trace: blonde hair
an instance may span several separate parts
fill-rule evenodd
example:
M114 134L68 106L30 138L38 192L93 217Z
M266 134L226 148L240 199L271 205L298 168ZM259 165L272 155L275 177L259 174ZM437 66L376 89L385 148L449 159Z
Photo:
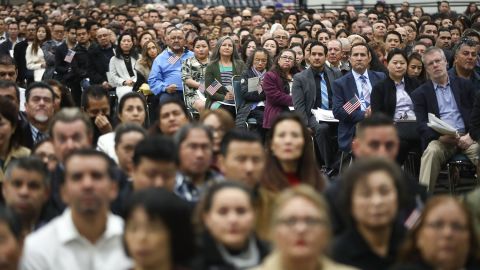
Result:
M325 220L330 231L331 225L329 214L329 208L327 203L323 196L312 188L311 186L305 184L301 184L294 187L286 189L277 196L271 218L271 227L273 228L277 222L279 217L279 213L282 208L289 202L293 199L299 197L305 199L313 204L319 211L323 211L325 215Z

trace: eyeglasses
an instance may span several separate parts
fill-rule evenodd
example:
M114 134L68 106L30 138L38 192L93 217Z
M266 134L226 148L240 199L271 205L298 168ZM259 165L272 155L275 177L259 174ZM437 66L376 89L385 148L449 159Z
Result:
M254 62L257 63L267 63L267 59L255 59Z
M295 59L295 58L287 56L283 55L285 56L282 56L279 58L285 61L294 61Z
M241 17L245 20L251 20L252 17L250 16L243 16Z
M467 230L468 226L457 222L448 223L440 220L437 221L431 222L424 224L428 227L436 231L438 231L442 230L446 227L448 226L452 231L459 233L465 232Z
M290 217L288 218L278 219L276 223L280 225L284 225L290 229L292 229L298 225L298 224L302 224L308 228L312 228L316 227L325 226L327 225L327 223L324 219L315 217L310 217L300 218L294 217Z
M281 39L285 40L288 40L288 36L275 36L274 39L278 39L283 40Z

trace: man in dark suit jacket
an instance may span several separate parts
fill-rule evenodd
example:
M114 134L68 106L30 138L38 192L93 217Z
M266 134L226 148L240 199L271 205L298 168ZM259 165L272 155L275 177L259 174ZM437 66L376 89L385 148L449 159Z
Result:
M293 79L292 96L295 109L302 117L306 125L313 130L317 146L324 164L328 168L332 168L336 149L336 142L332 139L332 135L336 130L336 125L332 123L317 121L311 110L319 108L330 110L332 109L332 85L333 81L342 76L341 71L335 71L325 65L326 57L328 50L324 44L315 41L311 46L311 51L309 59L311 67L295 75Z
M454 76L449 76L447 70L447 61L442 49L434 47L430 47L425 53L423 57L427 73L431 79L415 90L412 94L412 99L418 125L418 131L426 147L421 159L420 174L420 182L427 187L432 193L442 165L452 156L458 152L466 154L470 160L474 160L477 156L478 152L478 144L471 139L469 132L469 126L474 98L474 91L473 86L470 81ZM457 134L453 135L442 135L431 128L427 126L429 113L433 114L457 130Z
M352 46L350 53L350 59L352 70L344 76L333 82L333 111L335 118L339 120L338 135L338 139L339 149L348 153L351 151L351 144L355 131L355 125L371 114L370 101L370 96L372 88L379 82L386 78L386 74L367 70L372 58L367 44L363 43L359 43ZM361 102L361 106L351 113L349 115L342 106L351 100L355 97Z

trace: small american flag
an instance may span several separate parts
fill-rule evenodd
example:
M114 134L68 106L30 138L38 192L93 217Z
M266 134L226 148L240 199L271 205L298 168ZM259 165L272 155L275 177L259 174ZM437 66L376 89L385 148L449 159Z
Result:
M409 216L404 223L404 226L408 229L412 229L415 225L419 219L421 215L421 211L419 208L415 208Z
M72 50L68 50L67 54L64 59L65 62L70 63L72 62L73 58L76 53L76 52Z
M353 112L358 108L362 105L361 104L357 96L354 96L353 98L343 105L343 109L350 115Z
M173 55L169 57L167 61L169 62L167 63L174 64L181 58L176 55Z
M214 80L210 85L210 86L206 88L206 90L210 95L214 95L222 86L221 83L216 80Z
M414 210L413 210L405 221L404 224L405 227L410 230L411 229L416 225L420 218L424 207L423 203L419 195L417 195L415 199L416 201L416 206Z

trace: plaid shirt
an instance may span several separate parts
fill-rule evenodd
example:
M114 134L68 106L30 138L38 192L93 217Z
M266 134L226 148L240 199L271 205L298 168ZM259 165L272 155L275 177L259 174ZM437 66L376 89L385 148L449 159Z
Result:
M174 191L178 196L187 201L195 203L199 201L204 192L206 188L215 183L223 181L224 179L222 175L210 169L206 174L205 181L203 184L199 185L194 184L189 176L187 176L180 172L177 173L176 178L176 182L175 186Z

